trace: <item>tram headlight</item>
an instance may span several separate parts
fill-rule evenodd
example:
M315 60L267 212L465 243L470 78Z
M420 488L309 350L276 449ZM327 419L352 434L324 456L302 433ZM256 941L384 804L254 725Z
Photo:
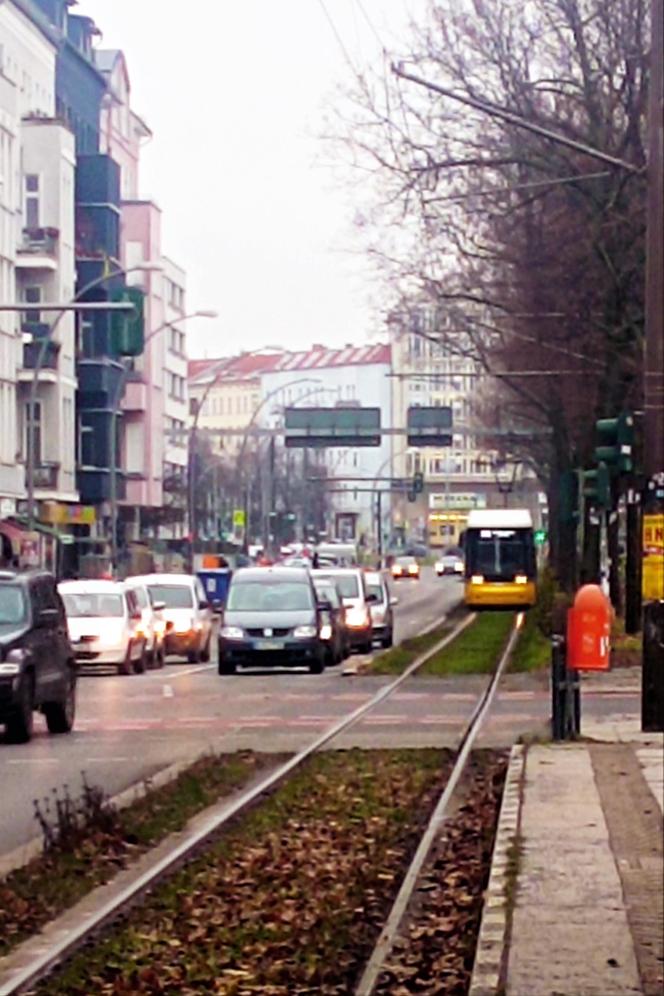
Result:
M472 575L471 578L471 584L475 584L479 585L484 583L484 576L482 575Z
M528 580L527 576L525 575L520 574L515 576L514 581L517 584L527 584Z

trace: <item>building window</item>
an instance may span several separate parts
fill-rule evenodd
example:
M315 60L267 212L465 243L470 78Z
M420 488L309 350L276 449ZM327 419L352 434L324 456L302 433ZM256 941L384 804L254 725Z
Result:
M34 458L33 462L36 467L42 463L42 406L40 402L35 402L33 411L32 432L32 441L34 445ZM31 406L27 402L24 409L25 413L25 433L24 452L26 456L29 454L31 441L29 411Z
M34 304L42 303L42 290L41 286L26 286L23 290L23 299L25 303ZM22 322L41 322L41 314L39 311L27 311L22 314Z
M24 202L25 224L25 228L36 228L40 227L40 176L37 174L26 174L24 182Z

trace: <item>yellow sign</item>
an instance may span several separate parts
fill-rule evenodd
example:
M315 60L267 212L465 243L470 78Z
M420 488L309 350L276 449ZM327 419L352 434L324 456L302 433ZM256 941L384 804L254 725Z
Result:
M67 504L56 502L45 502L42 507L41 521L55 526L70 525L94 525L96 521L96 511L94 506Z
M664 513L657 514L644 514L643 519L642 550L643 554L642 577L642 595L645 601L664 599Z
M233 525L235 529L240 529L244 528L246 523L246 519L244 509L234 509L233 514Z

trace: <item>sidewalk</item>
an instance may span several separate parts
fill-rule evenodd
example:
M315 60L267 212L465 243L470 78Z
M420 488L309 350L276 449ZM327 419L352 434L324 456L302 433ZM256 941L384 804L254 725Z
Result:
M566 744L534 745L524 751L514 750L511 765L512 799L503 804L470 995L487 996L502 992L509 996L660 996L664 993L663 836L664 770L664 735L640 733L640 716L620 714L582 726L583 741Z

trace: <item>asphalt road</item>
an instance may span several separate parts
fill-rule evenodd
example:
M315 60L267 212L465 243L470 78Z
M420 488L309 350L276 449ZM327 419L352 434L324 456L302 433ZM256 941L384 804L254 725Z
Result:
M65 737L49 737L40 717L31 744L20 746L0 744L0 777L3 791L0 824L0 857L37 835L32 802L66 786L74 797L80 792L81 773L111 796L153 775L171 763L196 757L208 749L232 751L245 748L267 751L291 751L308 742L338 718L365 701L390 679L376 676L343 677L341 667L330 668L323 675L311 675L306 671L245 672L219 678L215 663L195 666L169 662L164 669L140 675L82 674L79 685L75 732ZM432 746L453 744L485 680L479 676L447 681L420 679L406 685L367 716L362 723L333 742L334 747ZM550 714L547 682L515 679L497 697L491 720L483 735L486 745L510 745L520 733L542 725ZM437 579L429 569L419 582L403 581L393 586L398 599L395 636L398 641L426 630L461 600L461 583L455 579Z

